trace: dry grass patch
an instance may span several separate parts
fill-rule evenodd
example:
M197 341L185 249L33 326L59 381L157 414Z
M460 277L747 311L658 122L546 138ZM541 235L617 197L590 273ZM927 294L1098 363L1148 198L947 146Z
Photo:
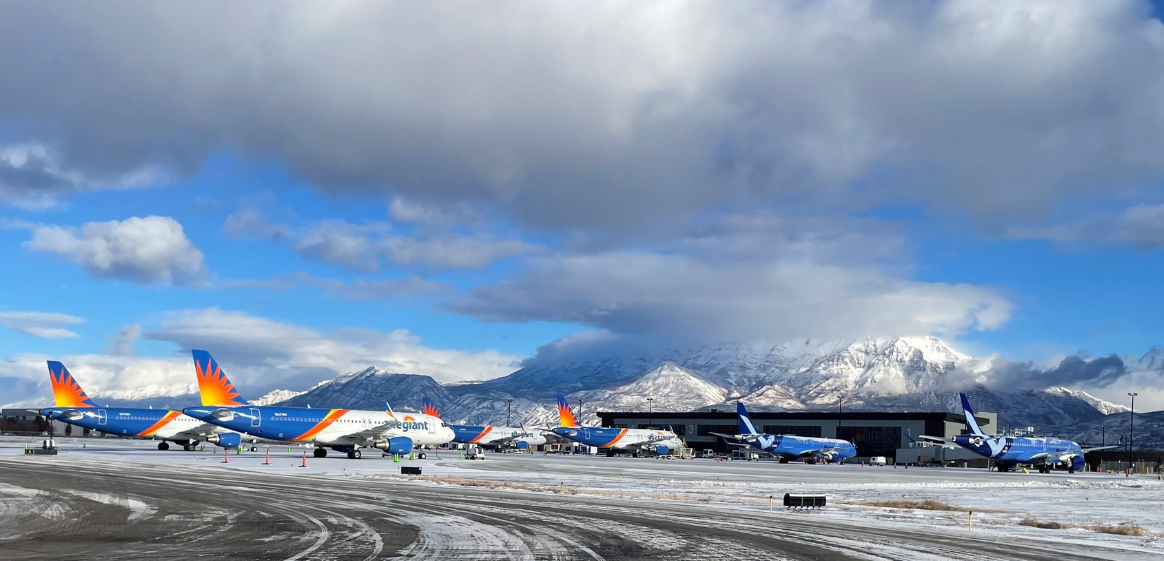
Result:
M1152 536L1152 532L1136 524L1130 523L1115 525L1107 525L1101 524L1087 525L1079 526L1082 528L1097 532L1111 534L1139 537Z
M1032 517L1026 517L1018 523L1021 525L1045 529L1060 529L1064 528L1064 525L1058 522L1049 521L1045 522Z

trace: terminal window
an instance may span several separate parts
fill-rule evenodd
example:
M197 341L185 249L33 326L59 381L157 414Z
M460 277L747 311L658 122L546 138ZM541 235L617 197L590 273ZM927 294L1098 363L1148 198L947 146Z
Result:
M837 438L848 441L854 442L856 446L857 456L882 456L891 457L895 455L901 440L901 427L862 427L842 426L837 429Z
M738 426L734 424L730 425L697 425L697 436L715 436L710 433L737 434L738 430Z
M764 425L761 430L764 434L777 435L792 435L806 437L821 437L821 426L802 426L780 425Z

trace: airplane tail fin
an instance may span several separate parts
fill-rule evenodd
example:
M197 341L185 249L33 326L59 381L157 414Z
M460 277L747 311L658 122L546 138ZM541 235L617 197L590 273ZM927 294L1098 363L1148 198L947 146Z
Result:
M51 386L54 393L55 405L59 407L82 408L87 407L99 407L93 400L92 401L62 363L57 361L48 361L48 365Z
M742 402L737 402L738 423L739 433L741 435L748 436L758 434L753 425L746 409Z
M972 434L980 436L985 436L974 417L974 413L971 407L968 399L965 393L960 393L961 402L967 424Z
M209 352L202 350L192 350L192 354L195 364L198 383L203 406L237 406L248 405L247 401L241 397Z
M577 418L574 412L570 409L569 405L564 396L558 396L557 401L557 406L561 427L576 427L580 426Z
M422 398L423 410L422 410L424 414L439 418L440 418L440 414L433 401L426 396Z

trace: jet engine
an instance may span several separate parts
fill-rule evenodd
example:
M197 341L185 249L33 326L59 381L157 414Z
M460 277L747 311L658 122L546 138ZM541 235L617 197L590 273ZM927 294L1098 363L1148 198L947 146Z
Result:
M395 437L375 443L374 447L388 452L394 454L402 455L410 453L413 447L413 439L406 437Z
M237 448L241 443L241 435L238 433L217 433L207 437L206 441L218 446L225 448Z
M670 448L666 445L657 445L655 448L655 453L661 456L666 455L670 452Z

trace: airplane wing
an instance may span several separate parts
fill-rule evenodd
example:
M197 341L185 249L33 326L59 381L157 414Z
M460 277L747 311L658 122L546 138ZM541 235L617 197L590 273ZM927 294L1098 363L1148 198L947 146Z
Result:
M341 436L334 439L337 441L349 442L354 444L377 441L386 436L385 433L399 424L399 421L392 420L378 425L372 426L350 434Z
M951 440L943 437L939 437L927 435L918 435L920 439L932 442L947 443L953 442Z
M1082 448L1081 453L1085 454L1094 451L1105 450L1107 449L1120 448L1120 446L1101 446L1103 447Z
M753 442L757 440L760 435L732 435L720 433L711 432L707 434L709 434L725 438L726 439L748 442Z

